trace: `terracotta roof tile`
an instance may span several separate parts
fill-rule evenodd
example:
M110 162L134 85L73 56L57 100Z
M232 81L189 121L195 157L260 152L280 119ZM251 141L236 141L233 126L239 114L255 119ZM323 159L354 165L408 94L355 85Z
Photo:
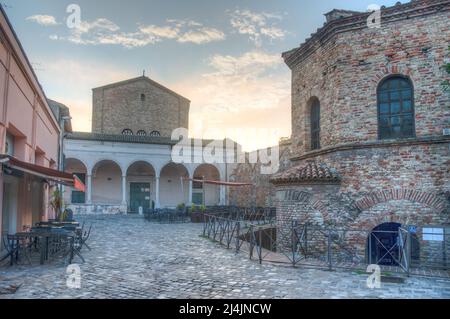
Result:
M285 184L306 183L310 182L314 183L318 182L329 183L337 183L341 180L336 170L329 168L326 164L313 162L312 161L289 169L281 173L274 175L271 179L272 184Z

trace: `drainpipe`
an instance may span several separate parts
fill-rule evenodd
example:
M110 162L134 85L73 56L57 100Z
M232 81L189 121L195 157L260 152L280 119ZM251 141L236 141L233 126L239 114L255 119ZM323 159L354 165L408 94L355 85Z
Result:
M60 118L60 129L61 129L59 145L59 170L63 172L64 170L64 141L66 133L65 132L65 125L66 121L73 119L69 116L65 116ZM60 183L59 187L61 192L62 193L64 189L62 185Z

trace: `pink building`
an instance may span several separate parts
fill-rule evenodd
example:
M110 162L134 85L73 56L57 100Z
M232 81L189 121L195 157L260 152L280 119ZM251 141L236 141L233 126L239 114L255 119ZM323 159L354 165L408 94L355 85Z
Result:
M20 231L50 217L49 200L51 189L58 182L71 180L71 175L61 173L56 170L59 159L59 141L60 133L59 124L48 103L45 95L32 69L25 53L4 12L0 6L0 155L0 223L1 239L6 234Z

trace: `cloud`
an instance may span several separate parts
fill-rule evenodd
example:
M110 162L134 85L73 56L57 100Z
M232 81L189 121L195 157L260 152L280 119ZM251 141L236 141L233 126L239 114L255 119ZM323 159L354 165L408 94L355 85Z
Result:
M36 23L40 25L47 26L55 26L59 24L56 20L55 17L48 15L32 15L34 16L27 17L26 20L35 22Z
M178 37L180 31L178 27L170 26L160 26L151 25L147 26L143 26L138 29L141 33L156 37L162 38L173 39Z
M215 41L220 41L225 39L225 34L218 29L207 27L200 23L192 20L167 20L165 25L141 25L133 32L123 32L120 27L110 20L104 18L100 18L91 22L83 21L79 27L71 30L70 34L66 36L51 35L51 40L65 40L76 44L85 45L119 45L128 48L142 47L160 42L164 40L175 40L181 43L203 44Z
M200 122L205 129L220 129L224 131L235 128L256 128L279 129L278 137L290 136L290 80L289 71L284 67L283 62L279 54L272 54L258 50L248 52L237 56L217 54L211 57L207 61L211 69L210 71L171 85L173 89L191 100L190 124L193 129ZM246 149L254 149L274 142L255 137L252 141L241 141ZM240 138L229 135L233 138ZM207 138L212 136L203 136Z
M230 22L233 28L240 34L247 35L254 44L259 47L262 45L263 38L267 38L271 40L282 39L286 36L287 32L276 25L274 21L281 20L281 16L275 14L262 12L263 13L257 13L246 10L236 10L230 14L231 18Z
M74 130L79 131L91 131L92 100L92 88L128 79L136 76L136 75L115 65L106 64L99 62L85 62L80 60L64 59L48 60L42 64L41 69L36 71L40 81L45 89L46 94L49 98L65 104L70 108Z
M225 39L225 34L221 31L215 28L201 27L200 29L188 31L181 35L177 40L178 42L185 43L203 44L215 41L220 41Z

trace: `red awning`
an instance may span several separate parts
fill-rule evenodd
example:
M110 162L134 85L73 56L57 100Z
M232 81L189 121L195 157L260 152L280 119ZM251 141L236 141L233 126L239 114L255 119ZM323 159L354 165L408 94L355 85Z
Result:
M185 178L185 180L206 184L219 185L223 186L240 187L248 186L252 186L255 185L251 183L247 183L229 182L215 181L207 180L203 180L195 179Z
M5 155L0 155L0 163L9 168L24 172L44 179L68 186L74 187L84 192L85 186L81 181L76 181L74 175L56 170L41 166L21 161L11 156Z

